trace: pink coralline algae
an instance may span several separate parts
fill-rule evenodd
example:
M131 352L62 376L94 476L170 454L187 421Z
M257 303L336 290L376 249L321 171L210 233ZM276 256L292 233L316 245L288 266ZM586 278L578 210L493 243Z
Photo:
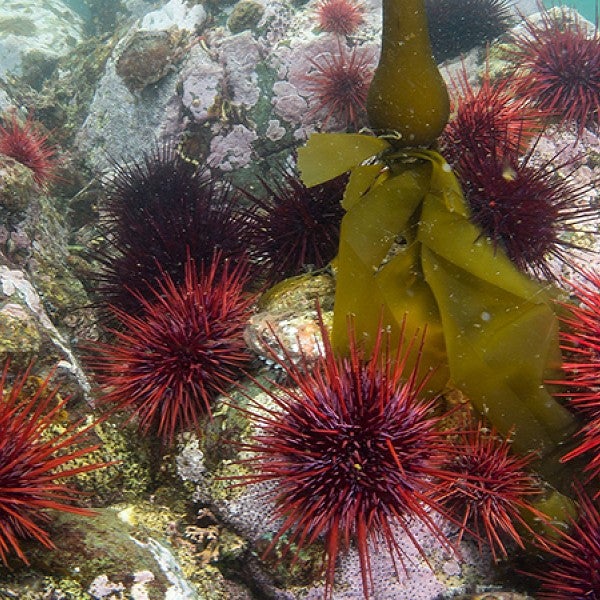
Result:
M184 106L189 110L196 122L201 123L210 119L213 115L219 100L224 73L223 67L210 59L210 58L203 50L201 55L195 60L192 68L183 73L182 86L183 91L182 100Z
M308 110L308 103L306 99L299 95L298 90L295 86L286 81L277 81L273 87L274 97L272 101L274 113L286 121L293 124L300 124Z
M208 165L212 167L218 167L223 171L231 171L235 169L247 166L252 160L254 155L252 143L258 139L256 132L247 128L243 125L237 123L228 134L215 136L211 141L210 149L211 151L207 159Z
M230 101L237 105L241 105L247 108L253 107L258 101L260 93L256 68L261 58L258 44L249 31L245 31L224 40L218 51L220 59L224 66L226 79L224 93Z

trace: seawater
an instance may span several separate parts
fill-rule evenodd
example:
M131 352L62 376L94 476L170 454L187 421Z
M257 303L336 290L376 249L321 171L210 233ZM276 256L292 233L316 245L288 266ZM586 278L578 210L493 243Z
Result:
M566 5L570 6L576 10L589 21L596 24L596 22L598 11L598 0L573 0L565 2ZM561 4L555 1L549 0L544 0L544 5L549 8Z
M89 7L81 0L63 0L63 3L76 12L85 19L90 19L90 14Z

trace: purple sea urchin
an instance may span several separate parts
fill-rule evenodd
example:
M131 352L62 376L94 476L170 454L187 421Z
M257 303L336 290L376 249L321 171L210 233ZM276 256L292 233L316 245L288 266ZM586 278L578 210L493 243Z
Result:
M425 4L429 25L429 32L434 56L437 62L441 62L459 55L493 40L507 31L511 23L510 0L426 0Z
M344 212L341 203L347 178L343 176L313 187L307 188L301 181L296 172L282 166L275 171L274 184L262 179L265 197L250 196L256 209L251 214L252 227L248 228L249 245L253 256L261 268L266 269L266 278L275 281L304 272L308 269L318 269L324 267L334 258L338 249L340 223Z
M537 165L533 159L535 145L522 157L514 148L521 145L500 131L500 137L495 144L490 143L491 154L486 150L465 153L457 166L457 175L463 186L465 196L472 210L472 219L497 246L503 248L509 257L518 268L537 277L553 279L557 276L549 266L549 258L554 256L562 260L568 260L568 249L573 246L566 235L580 230L580 225L598 218L598 208L582 200L593 184L577 185L561 173L561 168L574 170L575 166L571 164L555 166L551 159Z
M106 242L105 248L95 256L103 266L98 276L97 294L104 305L111 305L135 314L140 308L140 301L163 272L168 274L176 285L184 282L186 261L189 255L198 265L209 265L216 250L220 250L222 257L237 260L246 255L245 232L246 219L238 210L237 197L227 184L215 181L183 158L171 144L165 144L144 155L142 161L115 166L116 176L107 185L107 196L101 228Z

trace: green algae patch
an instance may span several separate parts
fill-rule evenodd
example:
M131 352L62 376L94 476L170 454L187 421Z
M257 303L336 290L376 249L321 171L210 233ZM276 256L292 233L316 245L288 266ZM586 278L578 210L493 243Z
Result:
M87 464L111 462L117 463L104 468L77 475L74 480L81 489L92 494L96 504L127 500L132 501L148 493L153 481L150 442L138 436L133 425L107 421L96 425L94 429L94 433L101 443L100 447L96 450L79 459L77 466L83 466Z
M25 368L29 363L40 351L42 344L42 338L36 321L28 310L19 304L8 303L0 308L0 360L3 364L7 359L11 360L14 367L19 368Z
M49 527L56 549L33 547L27 551L32 565L38 572L57 578L70 579L80 583L85 590L97 576L106 575L112 582L130 582L134 573L142 571L151 571L155 578L148 587L150 599L162 598L169 585L150 551L134 541L132 537L133 532L117 515L115 511L108 509L98 509L92 518L84 518L64 513L55 516Z
M249 29L255 29L264 14L265 9L263 5L253 0L242 0L235 5L228 19L227 24L231 32L236 34Z

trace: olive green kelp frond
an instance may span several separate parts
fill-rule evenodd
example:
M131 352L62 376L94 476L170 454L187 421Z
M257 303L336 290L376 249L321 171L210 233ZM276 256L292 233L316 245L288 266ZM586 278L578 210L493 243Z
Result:
M544 384L560 363L558 325L549 290L518 271L500 248L496 248L469 219L469 211L458 183L448 164L438 153L428 150L396 151L385 139L356 134L315 134L299 152L299 167L306 185L313 185L350 170L350 178L344 200L346 214L342 222L332 337L334 346L343 353L347 347L347 317L352 314L357 335L362 336L368 349L373 343L383 311L383 325L395 332L397 340L404 319L409 333L427 328L426 342L420 364L423 372L433 369L428 388L431 393L442 391L449 382L465 393L474 405L506 436L514 426L514 449L519 452L536 451L548 458L575 428L571 414L554 399ZM540 470L547 480L562 487L556 479L559 463L555 459L540 462Z

